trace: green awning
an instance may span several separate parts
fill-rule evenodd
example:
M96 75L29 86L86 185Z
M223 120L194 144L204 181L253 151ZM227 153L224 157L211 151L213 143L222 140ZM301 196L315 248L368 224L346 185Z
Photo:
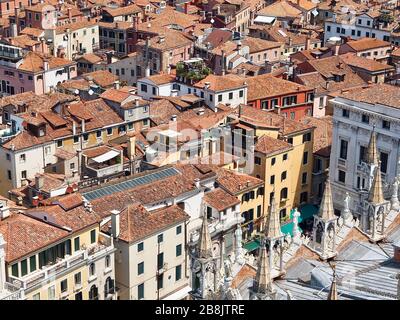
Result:
M245 249L249 252L253 251L259 248L260 246L260 242L257 240L253 240L255 241L251 241L245 244L243 247Z

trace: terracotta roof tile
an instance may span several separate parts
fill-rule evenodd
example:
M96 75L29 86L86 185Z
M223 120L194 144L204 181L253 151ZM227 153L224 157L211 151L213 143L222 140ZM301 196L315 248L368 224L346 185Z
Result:
M311 129L313 127L309 125L305 125L301 123L287 118L281 115L279 115L273 112L262 110L247 106L242 106L242 113L240 118L240 122L244 122L252 125L271 128L276 129L284 135L288 135L299 132Z
M385 41L374 38L369 38L365 37L360 39L347 42L348 47L349 46L357 52L362 51L385 47L390 47L391 45L390 43Z
M379 104L388 106L393 108L400 109L400 91L398 87L393 85L385 84L376 84L369 87L360 89L360 88L351 89L346 92L339 94L339 96L347 99L366 103L373 104Z
M224 76L220 76L211 74L205 78L198 82L194 85L195 87L203 89L207 82L211 83L210 84L209 89L213 91L223 91L232 89L245 88L246 84L245 85L246 80L243 78L236 75L229 74Z
M371 72L375 72L387 70L391 69L396 70L393 66L370 59L363 57L357 56L356 54L352 53L348 53L340 56L343 61L350 66L360 69L363 69Z
M256 143L255 147L255 151L266 155L270 155L278 153L280 153L291 150L293 147L292 145L284 141L277 139L271 137L266 135L261 136Z
M82 77L87 80L93 79L91 80L95 81L93 82L103 88L105 88L109 87L113 85L115 81L119 80L118 76L113 75L113 74L106 70L100 70L89 73L83 74Z
M6 247L6 261L9 263L25 256L33 252L41 249L69 235L69 232L41 221L36 220L22 214L14 213L9 217L1 221L0 222L0 232L3 236L5 241L7 242Z
M218 188L204 194L203 201L215 209L219 211L222 211L229 208L234 206L240 203L240 200L234 196L233 196L224 190L220 188Z
M120 232L119 239L129 243L138 241L154 234L169 227L185 221L189 219L189 215L177 206L171 206L149 212L139 203L130 205L120 213ZM107 224L101 229L105 232L110 233L111 222Z
M45 55L41 53L35 52L28 52L24 57L22 63L18 66L18 70L21 70L31 72L37 72L44 71L44 61L46 58L49 64L49 69L54 69L59 68L70 65L75 64L75 62L62 58L56 57L49 55Z
M300 121L305 124L311 125L315 127L314 133L313 146L313 153L326 157L329 157L330 155L332 140L332 129L333 127L332 116L327 116L318 118L305 116Z
M246 79L248 86L248 95L247 100L250 101L272 97L281 96L289 94L307 91L313 89L302 85L289 81L274 77L268 74L261 75L247 78Z

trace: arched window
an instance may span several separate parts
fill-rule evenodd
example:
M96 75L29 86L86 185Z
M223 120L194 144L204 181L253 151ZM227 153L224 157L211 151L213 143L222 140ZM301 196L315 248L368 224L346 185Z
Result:
M106 279L105 286L105 297L106 299L109 294L113 294L114 292L114 280L111 279L111 277L109 277Z
M108 254L105 258L105 267L108 268L109 268L111 264L111 260L109 255Z
M282 201L286 199L287 199L288 195L288 190L286 187L282 189L280 193L280 200Z
M89 300L97 300L99 299L98 294L98 289L96 285L92 285L89 292Z

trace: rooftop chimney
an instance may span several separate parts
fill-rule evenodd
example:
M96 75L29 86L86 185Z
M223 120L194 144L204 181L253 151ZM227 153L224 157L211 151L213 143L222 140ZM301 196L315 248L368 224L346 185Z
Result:
M177 97L178 95L178 91L180 91L176 89L172 89L171 92L171 97Z
M41 190L43 188L44 184L44 179L43 175L36 175L35 178L35 187L37 190Z
M174 122L177 120L177 115L172 115L171 117L171 121L175 121Z
M7 205L7 200L1 200L0 203L0 220L2 220L10 216L10 211L8 206Z
M85 121L83 118L81 121L81 128L83 134L85 131Z
M72 134L75 136L77 132L76 127L76 122L74 121L72 121Z
M127 146L128 157L131 159L135 157L136 138L136 137L134 134L133 136L129 137L128 143Z
M71 22L72 20L72 8L70 7L67 8L68 14L68 18Z
M119 80L116 80L114 83L114 89L119 90L120 88L120 84Z
M197 189L198 188L199 190L200 186L200 179L199 178L195 178L194 181L194 183Z
M112 210L111 213L111 232L114 238L118 238L120 233L120 211L116 210ZM128 209L128 213L129 215L129 211Z

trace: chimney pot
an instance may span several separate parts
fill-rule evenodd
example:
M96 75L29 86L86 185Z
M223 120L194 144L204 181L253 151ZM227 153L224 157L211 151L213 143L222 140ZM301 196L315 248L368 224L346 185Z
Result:
M111 213L111 231L114 238L118 238L120 233L120 211L116 210L112 210ZM129 215L129 212L128 213Z

